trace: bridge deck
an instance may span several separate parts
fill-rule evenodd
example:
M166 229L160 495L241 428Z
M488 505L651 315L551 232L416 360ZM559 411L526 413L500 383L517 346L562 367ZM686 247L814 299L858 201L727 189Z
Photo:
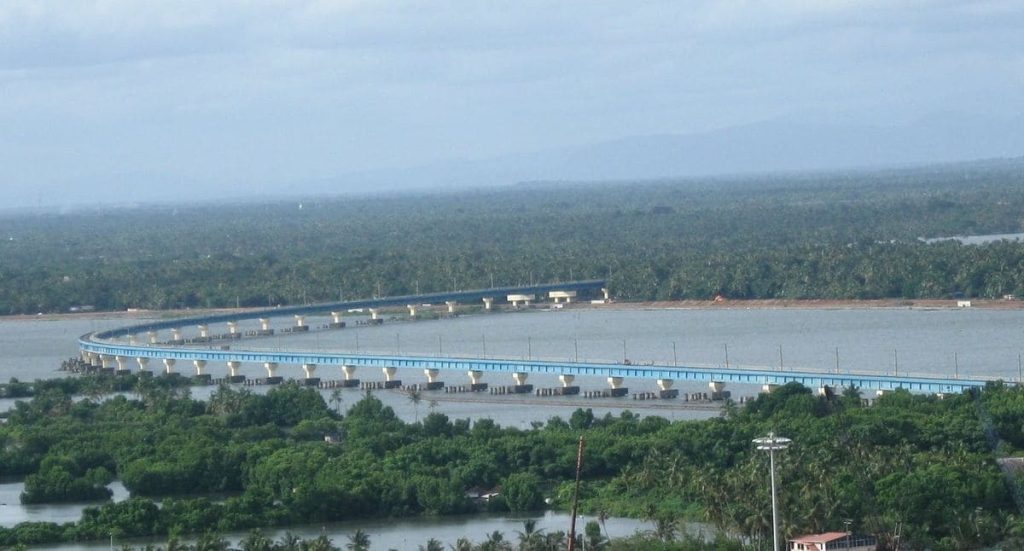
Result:
M990 380L797 371L781 371L762 369L653 365L635 365L562 361L440 357L430 356L290 351L279 352L239 349L236 342L229 350L114 343L111 338L171 328L259 318L314 314L358 308L369 308L455 301L479 300L485 297L502 297L509 294L537 294L555 290L594 291L604 287L604 280L587 281L372 299L252 311L241 314L235 313L166 320L120 328L83 336L80 340L80 350L101 355L189 361L306 364L369 367L386 367L505 373L537 373L650 380L665 379L677 381L717 381L727 383L780 385L795 381L812 388L827 386L835 388L856 387L861 389L890 390L901 388L912 391L934 393L954 393L985 386Z

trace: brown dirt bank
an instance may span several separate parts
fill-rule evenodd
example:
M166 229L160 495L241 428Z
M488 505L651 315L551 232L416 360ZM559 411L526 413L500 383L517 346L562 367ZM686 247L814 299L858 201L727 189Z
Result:
M865 300L809 299L768 299L734 300L727 299L723 301L697 300L639 302L618 302L607 305L600 305L601 308L642 309L778 309L788 308L809 309L864 309L875 308L918 309L959 309L958 300L942 299L887 299ZM1014 300L978 299L970 299L970 308L993 309L1024 309L1024 301Z
M878 308L901 309L959 309L958 300L944 299L884 299L862 300L812 299L762 299L740 300L727 299L722 301L699 300L620 302L598 305L582 302L571 304L571 308L634 309L782 309L786 308L807 309L863 309ZM160 319L248 311L248 309L224 309L153 310L107 311L31 315L0 316L0 320L10 321L37 320L108 319ZM1010 310L1015 309L1024 309L1024 300L980 299L970 299L970 308ZM400 307L394 312L404 312ZM547 307L542 304L538 308Z

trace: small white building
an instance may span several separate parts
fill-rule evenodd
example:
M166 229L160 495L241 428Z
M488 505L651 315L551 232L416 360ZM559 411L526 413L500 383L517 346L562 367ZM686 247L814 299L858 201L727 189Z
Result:
M849 532L829 532L821 534L806 535L789 540L789 551L875 551L877 544L876 539L872 537L854 536Z

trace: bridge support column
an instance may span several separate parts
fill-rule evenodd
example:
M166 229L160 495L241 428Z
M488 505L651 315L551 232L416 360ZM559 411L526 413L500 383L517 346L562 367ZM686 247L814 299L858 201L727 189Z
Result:
M455 314L456 312L457 304L459 304L455 301L446 301L445 303L447 307L447 310L448 314Z
M482 301L483 300L485 311L491 311L494 299L491 297L483 297Z
M357 387L359 386L359 379L353 378L356 371L356 366L350 365L343 365L341 369L344 375L344 379L342 382L342 386L346 388Z
M100 356L101 362L101 366L102 372L106 373L113 374L114 370L115 360L114 356L104 354Z
M674 380L670 379L663 379L665 378L656 380L657 385L659 388L659 398L664 399L668 399L677 398L679 394L679 390L670 388L674 385Z
M330 313L332 320L329 327L334 328L341 328L345 327L345 323L343 320L343 312L339 311L333 311Z
M610 387L610 391L609 392L612 397L620 397L628 395L628 388L621 386L623 382L623 377L608 377L607 381Z
M607 303L611 302L610 295L610 290L607 288L602 288L601 291L603 295L603 299L605 303Z
M576 295L576 291L549 291L549 297L557 304L564 300L565 304L569 304Z
M385 381L384 388L386 389L401 388L401 380L395 379L397 368L390 366L381 368L385 376Z
M150 373L148 369L148 366L150 359L146 357L137 357L136 361L139 367L140 374L146 374Z
M415 318L416 316L417 309L416 305L409 304L407 307L409 314L410 317Z
M470 387L471 391L482 391L487 389L487 383L482 383L481 380L483 376L483 372L479 370L469 370L467 373L469 377L471 382Z
M295 321L295 325L293 329L296 332L303 332L309 330L309 326L305 324L305 316L301 315L295 315L294 317Z
M204 324L202 325L198 325L199 335L199 342L206 342L210 340L209 326Z
M428 382L426 386L427 390L438 390L444 387L444 383L438 379L439 373L439 369L433 368L428 368L423 370Z
M763 385L762 386L762 393L770 393L775 391L779 386L780 385L767 383Z
M148 339L149 344L150 344L154 345L158 343L158 332L156 331L147 331Z
M513 392L517 394L528 393L533 391L533 385L526 383L529 374L525 372L513 372L512 377L516 384L513 386Z
M711 400L723 400L730 397L731 393L724 390L725 387L725 383L720 381L709 381L709 387L712 391L710 396Z
M228 379L229 383L240 383L245 381L246 379L245 375L241 375L239 372L241 364L241 361L228 361L227 366L229 374Z
M556 391L561 395L578 395L580 392L580 387L572 384L574 382L575 376L570 374L561 374L558 378L562 385L562 387Z
M276 375L276 371L278 367L278 363L274 362L264 362L263 365L267 373L267 376L265 380L266 384L278 384L282 381L282 377Z
M211 376L205 373L204 372L207 362L206 360L198 359L192 361L194 363L196 374L195 378L199 380L206 381L210 380Z
M96 369L102 369L103 365L102 360L99 353L89 353L89 362L90 366Z
M379 316L379 309L375 308L369 308L368 310L370 314L370 323L375 325L384 323L383 321Z
M181 328L172 328L171 331L172 338L171 336L170 344L183 344L184 340L182 337Z
M260 330L256 333L261 336L272 335L274 334L274 330L270 326L271 322L271 318L259 318Z
M127 366L129 358L122 356L116 356L115 359L117 366L116 375L126 375L130 374L131 368Z
M228 334L228 338L233 339L237 339L241 337L241 336L238 330L238 322L234 321L229 321L231 322L227 322Z
M166 358L162 360L165 367L165 371L164 372L166 376L176 375L174 369L176 362L176 360L172 358Z
M318 386L321 379L314 377L317 366L316 364L309 363L305 363L301 365L305 375L305 384L308 386Z

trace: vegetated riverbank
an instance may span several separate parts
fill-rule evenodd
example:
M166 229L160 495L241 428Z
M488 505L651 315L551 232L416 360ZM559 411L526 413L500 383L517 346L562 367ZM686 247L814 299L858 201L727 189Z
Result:
M461 514L482 507L472 497L477 492L498 491L483 507L495 511L530 511L549 505L564 511L571 501L578 436L587 439L580 501L588 515L650 517L666 535L680 519L699 518L759 542L771 537L766 458L754 450L750 440L771 431L794 439L792 447L776 457L787 534L844 529L843 519L853 519L853 530L888 538L902 525L901 542L921 547L947 548L977 546L1011 536L1021 526L1011 497L1020 483L1000 472L994 458L1023 449L1024 390L994 384L983 391L939 399L900 392L884 395L867 408L854 392L818 397L795 383L739 406L728 406L724 416L703 421L673 421L629 414L597 416L585 408L532 429L503 428L486 419L471 422L432 412L414 423L404 422L374 396L366 396L341 415L339 402L296 384L285 384L260 395L223 386L202 402L163 378L90 376L58 383L11 410L0 428L0 470L25 477L26 500L47 503L78 499L117 477L132 493L132 499L87 509L78 523L29 523L0 529L0 545L129 537L244 530L254 527L365 518ZM74 402L62 387L68 384L97 386L93 399ZM129 381L140 398L101 398L102 391ZM193 493L230 495L221 502L187 496Z
M614 301L603 304L581 302L559 305L558 309L607 309L630 310L680 309L952 309L971 308L1005 310L1024 309L1024 300L988 299L854 299L847 300L831 299L722 299L718 300L633 301ZM115 320L168 319L229 313L245 314L263 308L240 308L103 311L69 313L43 313L35 315L16 315L0 316L3 321L35 321L87 319ZM513 310L506 306L496 305L494 313L552 309L555 305L542 303L526 308L520 308ZM400 318L407 317L407 310L403 308L385 308L383 312L396 315ZM481 313L479 308L474 308L469 313ZM964 300L969 304L960 304Z

